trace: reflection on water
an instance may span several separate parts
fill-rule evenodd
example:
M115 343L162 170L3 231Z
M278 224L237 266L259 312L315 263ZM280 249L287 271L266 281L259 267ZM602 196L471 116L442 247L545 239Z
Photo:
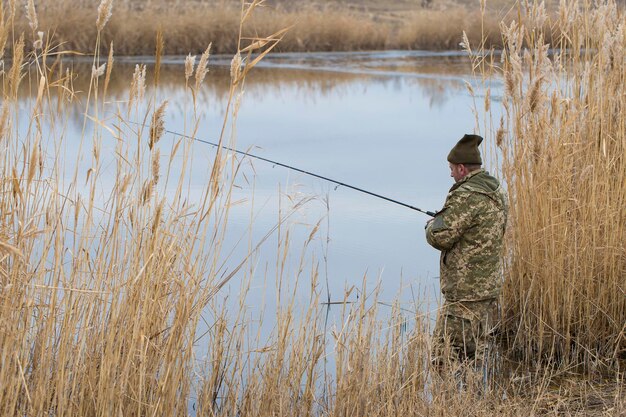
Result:
M467 58L454 53L385 52L371 53L289 54L270 56L247 79L232 146L381 194L427 210L439 209L451 184L446 161L447 150L465 133L475 131L475 119L472 113L473 100L465 88L465 80L473 82ZM427 293L434 301L438 295L438 253L426 244L423 229L427 216L406 208L263 162L248 160L238 178L235 200L242 201L231 209L227 247L232 249L231 259L241 259L248 249L248 241L257 241L278 221L280 204L299 196L318 196L296 215L291 223L290 241L298 248L321 218L320 231L309 249L304 269L321 264L320 291L340 300L346 287L360 285L364 275L370 283L382 282L380 299L398 298L410 305L418 293ZM146 113L151 99L158 103L169 100L165 127L172 132L189 131L194 109L189 90L185 88L184 57L166 57L163 61L158 92L154 93L150 87L136 114ZM229 58L214 57L202 90L197 93L195 110L199 116L197 137L214 141L219 135L226 108L229 84ZM276 272L277 250L284 235L272 237L255 256L253 289L271 287L281 273L288 282L300 268L300 249L293 249L286 271ZM148 67L148 86L152 83L150 58L116 59L103 118L115 112L125 113L135 63L145 63ZM67 126L67 138L79 137L83 124L91 62L60 63L58 74L64 74L65 67L72 66L78 75L73 79L74 90L79 91L73 103L71 126ZM189 191L202 190L214 153L213 147L197 142L192 144L194 157L189 180ZM111 159L102 163L104 174L114 175L114 141L104 139L103 155L109 154ZM177 136L169 133L160 143L165 159ZM261 305L261 291L253 291L249 305ZM76 160L77 146L65 154L68 161ZM174 162L172 176L183 167ZM237 293L240 283L232 281L232 291Z
M464 90L464 82L469 79L469 62L463 54L410 52L347 53L283 54L269 55L249 74L247 94L257 95L272 92L297 90L303 97L308 96L314 91L323 95L340 94L352 83L380 83L397 88L406 84L422 89L433 103L443 103L452 91ZM151 57L128 57L115 60L115 76L111 80L109 90L118 99L123 99L127 96L135 64L147 64L149 74L154 61ZM206 88L201 91L201 98L222 100L229 92L228 82L230 61L224 57L211 57L211 66ZM184 57L167 57L162 60L159 87L169 93L179 90L184 83ZM73 67L76 77L74 84L76 88L83 91L87 89L93 63L89 60L81 60L70 64L64 62L63 67Z

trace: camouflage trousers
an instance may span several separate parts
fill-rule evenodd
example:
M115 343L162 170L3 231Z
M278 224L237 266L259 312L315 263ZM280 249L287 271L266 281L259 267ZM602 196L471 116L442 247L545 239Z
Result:
M496 299L476 301L457 301L453 302L445 301L439 312L433 334L432 353L433 363L442 364L450 362L470 362L481 368L486 356L490 333L497 321L498 311L498 304Z

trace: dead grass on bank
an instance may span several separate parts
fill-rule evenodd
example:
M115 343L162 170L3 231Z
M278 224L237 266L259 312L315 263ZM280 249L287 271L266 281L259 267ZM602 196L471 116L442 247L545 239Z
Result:
M292 27L278 47L277 51L338 51L400 49L458 50L463 30L473 39L479 40L484 35L487 44L497 47L502 44L497 24L503 16L494 12L493 18L481 23L479 7L455 5L445 9L429 9L416 6L396 13L370 12L330 3L322 7L313 3L295 8L278 5L264 7L253 16L244 28L244 37L253 37L259 33L274 33L286 27ZM101 34L101 46L105 52L112 41L118 55L150 55L155 51L156 30L162 29L165 41L164 54L177 55L203 52L206 43L212 41L214 53L236 53L237 47L240 7L239 2L172 2L160 0L146 3L126 2L114 2L115 12ZM97 30L91 22L97 17L97 1L68 2L45 1L37 2L35 10L40 16L37 31L43 31L46 39L53 37L62 50L74 50L90 54ZM32 33L24 8L16 8L16 32Z

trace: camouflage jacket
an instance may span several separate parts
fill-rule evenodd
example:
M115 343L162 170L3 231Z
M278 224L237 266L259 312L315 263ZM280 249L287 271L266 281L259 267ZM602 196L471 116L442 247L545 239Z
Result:
M444 207L428 225L426 229L426 237L429 244L441 251L440 266L440 277L441 291L448 301L472 300L480 300L498 297L501 286L501 263L504 232L507 214L506 196L498 180L482 169L470 174L460 181L454 184L448 193Z

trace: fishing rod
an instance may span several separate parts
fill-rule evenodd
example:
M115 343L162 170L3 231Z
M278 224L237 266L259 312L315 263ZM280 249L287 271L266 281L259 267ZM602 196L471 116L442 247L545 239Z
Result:
M209 141L166 129L163 130L165 132L216 147L221 147L224 149L232 152L269 163L311 176L344 187L376 197L411 209L422 213L435 218L436 212L428 211L373 192L368 191L358 187L305 170L276 161L243 151L231 148Z

